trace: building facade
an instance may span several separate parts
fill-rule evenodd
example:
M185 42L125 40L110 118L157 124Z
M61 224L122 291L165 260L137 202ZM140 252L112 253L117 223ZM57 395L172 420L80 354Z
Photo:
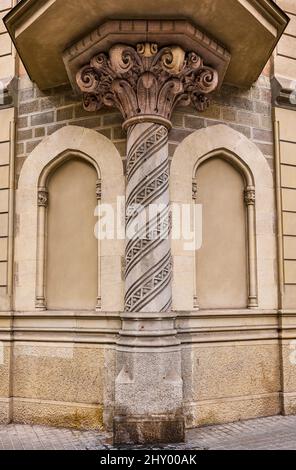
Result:
M185 0L181 19L179 2L110 1L92 0L84 1L0 0L0 79L0 421L114 430L114 442L181 441L186 428L279 414L296 413L296 97L296 0ZM192 243L192 212L198 214L198 242ZM148 211L152 204L161 207L155 215Z

